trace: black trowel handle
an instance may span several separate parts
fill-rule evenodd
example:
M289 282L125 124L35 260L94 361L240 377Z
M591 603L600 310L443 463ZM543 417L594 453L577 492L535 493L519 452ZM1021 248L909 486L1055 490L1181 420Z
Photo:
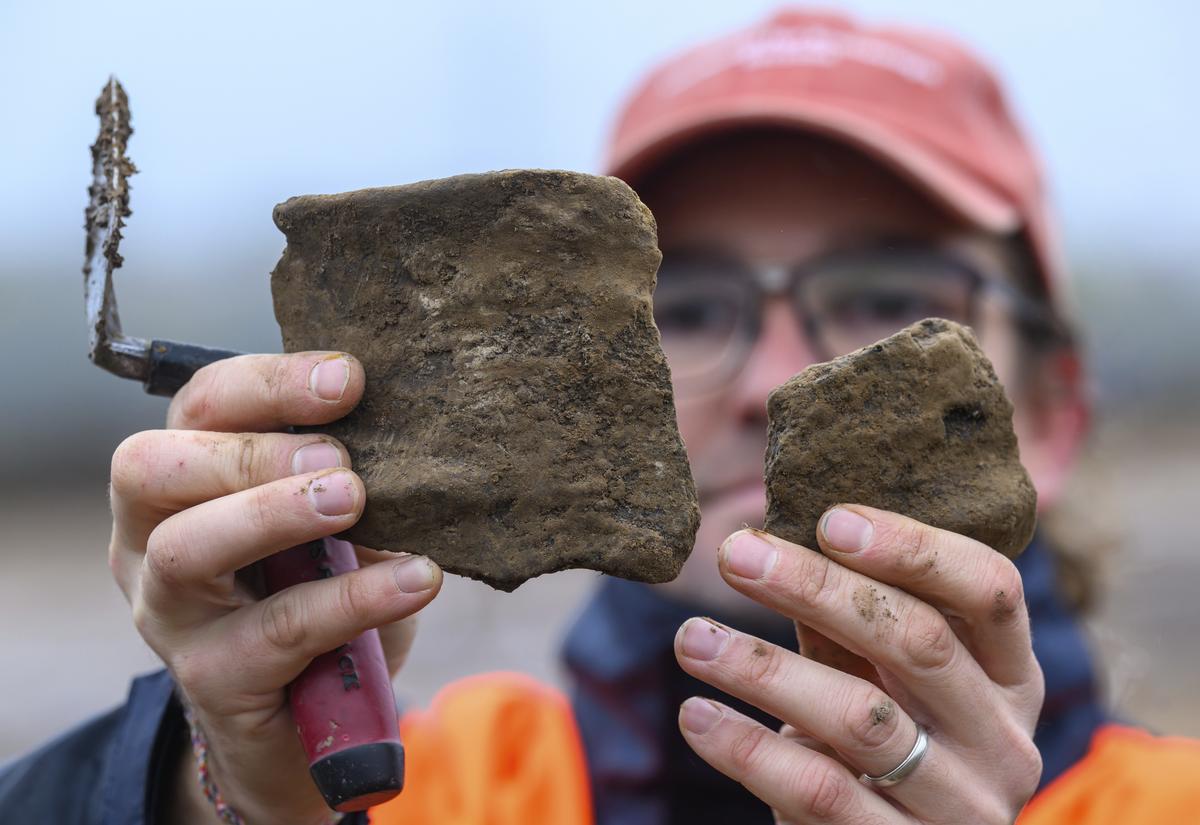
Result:
M211 363L242 354L237 352L163 340L153 340L150 344L149 354L150 358L149 369L144 385L146 392L153 395L170 397L174 395L193 375L199 369Z

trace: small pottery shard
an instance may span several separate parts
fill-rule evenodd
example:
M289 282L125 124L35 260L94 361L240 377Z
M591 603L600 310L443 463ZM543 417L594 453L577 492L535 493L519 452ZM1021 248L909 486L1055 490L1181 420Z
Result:
M838 503L858 503L901 513L923 522L977 539L1013 559L1032 539L1036 515L1036 492L1020 460L1012 422L1012 409L991 365L967 328L943 319L926 319L874 345L826 363L811 366L774 391L768 399L769 437L766 464L768 503L766 531L815 549L818 520L827 508Z
M274 221L287 237L287 247L272 276L272 291L285 351L340 350L360 358L367 374L365 397L348 417L318 429L343 441L367 489L366 513L343 537L373 548L427 554L444 568L508 591L543 573L579 566L652 583L672 579L692 549L699 516L694 485L676 425L669 374L652 318L651 297L660 256L652 214L618 179L553 171L519 170L444 179L337 195L295 197L275 208Z

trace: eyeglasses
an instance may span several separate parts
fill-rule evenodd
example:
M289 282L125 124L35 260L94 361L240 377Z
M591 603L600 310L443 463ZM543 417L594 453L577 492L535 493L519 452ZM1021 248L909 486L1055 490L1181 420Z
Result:
M744 366L761 331L765 299L776 295L788 297L816 355L821 361L865 347L927 317L939 317L976 327L982 295L992 292L1003 297L1021 320L1050 324L1049 313L1006 282L983 274L969 263L941 248L888 246L837 252L797 267L757 266L717 253L695 250L664 253L654 296L654 315L677 389L684 394L711 392L729 382Z

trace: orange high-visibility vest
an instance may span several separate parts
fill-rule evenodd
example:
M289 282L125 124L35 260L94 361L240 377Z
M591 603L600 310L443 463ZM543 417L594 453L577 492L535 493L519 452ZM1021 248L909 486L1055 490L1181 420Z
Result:
M428 711L404 714L399 728L405 749L405 787L400 795L368 812L371 825L589 825L593 819L584 752L568 700L559 692L524 675L501 673L471 677L451 684L438 694Z
M398 797L369 811L372 825L592 825L593 819L583 748L568 701L557 691L521 674L488 674L454 683L439 694L428 711L406 714L400 725L406 752L406 787ZM1109 724L1098 731L1086 756L1034 797L1016 825L1173 825L1200 821L1200 741L1161 738L1130 728Z
M1140 730L1116 725L1106 725L1094 736L1088 754L1033 798L1018 821L1018 825L1177 825L1200 822L1200 742L1181 738L1157 737Z

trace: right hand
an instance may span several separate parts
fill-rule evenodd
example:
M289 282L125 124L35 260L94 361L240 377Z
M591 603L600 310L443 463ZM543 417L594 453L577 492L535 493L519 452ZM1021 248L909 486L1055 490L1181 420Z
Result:
M126 439L112 456L111 499L114 521L108 558L114 577L128 599L138 632L166 664L209 742L210 773L225 800L249 823L323 823L331 814L309 776L307 762L288 708L285 687L316 657L375 627L380 629L392 674L398 669L412 640L412 623L402 622L428 604L441 587L441 571L428 559L356 548L363 568L335 578L305 583L265 598L236 573L272 553L346 530L360 518L366 494L343 446L327 436L278 433L289 425L319 425L341 418L360 401L364 384L363 366L353 357L337 353L310 352L285 355L246 355L201 368L171 401L165 430L141 432ZM213 808L200 794L190 749L177 767L170 822L217 822Z

